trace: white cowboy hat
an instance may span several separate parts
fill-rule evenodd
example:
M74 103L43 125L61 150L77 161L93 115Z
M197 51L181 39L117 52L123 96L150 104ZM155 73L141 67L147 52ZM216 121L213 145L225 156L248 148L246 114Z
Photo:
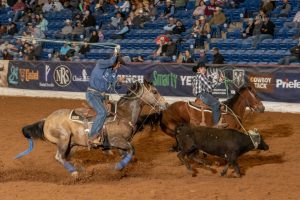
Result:
M71 21L72 20L69 19L65 20L65 23L71 23Z
M205 17L204 16L200 16L199 19L200 20L205 20Z

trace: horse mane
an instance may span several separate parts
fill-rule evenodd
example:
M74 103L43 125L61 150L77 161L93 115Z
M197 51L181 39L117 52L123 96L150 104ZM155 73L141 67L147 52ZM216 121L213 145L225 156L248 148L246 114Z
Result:
M234 96L222 102L224 103L224 104L231 108L232 108L234 104L235 104L239 97L242 92L247 89L252 89L249 87L244 86L242 87L238 90Z
M123 102L131 98L134 98L138 92L139 92L142 87L142 85L136 82L134 83L133 83L127 91L125 95L121 97L118 103L125 103Z

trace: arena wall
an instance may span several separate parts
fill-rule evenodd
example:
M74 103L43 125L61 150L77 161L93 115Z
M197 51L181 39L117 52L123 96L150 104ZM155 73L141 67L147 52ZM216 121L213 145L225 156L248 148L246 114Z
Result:
M32 90L22 89L6 88L0 87L0 92L1 96L10 96L31 97L52 98L77 99L81 99L81 100L85 99L85 93L83 92L76 92L54 91ZM271 112L296 113L300 113L300 104L298 103L273 102L267 101L263 101L264 106L265 104L266 111ZM195 99L192 97L183 97L165 96L165 99L170 103L181 100L188 101L192 101ZM112 93L111 98L113 100L117 100L121 97ZM219 100L223 100L225 99L221 99Z

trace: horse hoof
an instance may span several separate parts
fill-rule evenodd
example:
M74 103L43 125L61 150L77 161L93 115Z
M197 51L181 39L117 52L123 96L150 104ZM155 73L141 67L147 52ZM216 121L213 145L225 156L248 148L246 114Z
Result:
M79 177L79 173L76 171L75 171L71 173L71 176L76 179Z

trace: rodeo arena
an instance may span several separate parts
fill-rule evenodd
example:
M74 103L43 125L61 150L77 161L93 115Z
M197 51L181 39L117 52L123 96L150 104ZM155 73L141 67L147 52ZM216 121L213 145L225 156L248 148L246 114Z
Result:
M24 200L55 199L71 200L112 199L159 199L163 200L202 199L227 200L300 199L300 142L300 0L0 0L0 145L0 200L20 199Z

